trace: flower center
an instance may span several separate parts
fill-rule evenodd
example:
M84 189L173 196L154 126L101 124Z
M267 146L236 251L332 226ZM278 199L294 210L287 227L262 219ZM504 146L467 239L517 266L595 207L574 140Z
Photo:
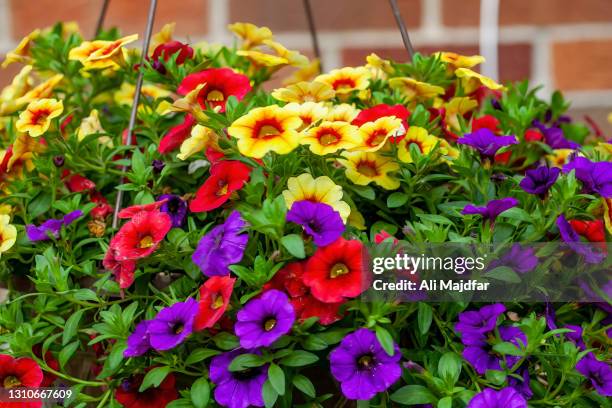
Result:
M423 152L423 145L418 141L409 141L406 146L406 147L409 151L411 145L416 145L421 152Z
M31 125L42 125L50 114L50 111L47 109L40 109L33 112L31 112L31 119L30 121Z
M21 382L17 377L9 375L10 376L5 377L4 381L3 382L3 387L6 389L14 388L20 386Z
M331 133L325 133L319 137L319 143L324 146L330 146L328 145L336 144L339 140L340 139L337 134Z
M274 136L278 136L280 132L275 126L271 125L265 125L260 128L260 129L258 133L258 137L263 138Z
M385 141L385 139L387 135L387 131L383 129L379 129L375 131L374 131L369 140L368 143L371 146L377 146Z
M362 161L356 167L357 172L367 177L374 177L378 175L375 164L374 163Z
M146 236L140 240L139 244L139 248L149 248L153 246L154 245L154 241L152 236L148 235Z
M264 327L265 331L270 331L276 327L277 321L275 318L268 318L264 323Z
M228 192L228 183L224 180L220 180L218 183L218 189L216 193L217 196L223 196L227 194Z
M355 81L351 78L341 78L336 80L333 84L333 88L336 90L344 90L351 89L355 87Z
M182 322L176 322L172 328L172 332L177 335L182 333L184 329L184 326Z
M332 266L332 267L330 271L330 277L332 278L336 278L340 276L348 274L350 272L348 267L343 263L337 263Z
M210 101L216 102L223 101L224 99L224 95L221 91L217 90L213 90L209 92L208 92L206 96L206 99Z
M211 307L216 310L223 306L224 302L224 300L222 296L219 294L217 293L213 295L213 300L211 304Z
M360 368L368 370L372 368L375 362L374 358L371 354L367 354L362 356L358 359L357 363Z

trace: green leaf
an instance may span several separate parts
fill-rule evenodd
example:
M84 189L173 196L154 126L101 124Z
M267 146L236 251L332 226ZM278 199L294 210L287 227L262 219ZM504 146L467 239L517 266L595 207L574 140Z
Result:
M515 345L509 342L503 342L496 344L493 346L493 350L506 355L515 356L523 356L524 352L519 348Z
M295 234L289 234L281 238L281 243L287 250L290 254L297 258L302 259L305 257L304 243L302 239L299 235Z
M170 367L166 366L162 366L154 368L148 372L145 376L139 389L139 392L142 392L146 390L151 387L159 387L159 386L170 372Z
M392 401L406 405L411 405L428 404L435 403L437 399L434 394L425 387L420 385L409 385L402 387L389 396Z
M521 279L517 273L513 269L506 266L499 266L488 272L484 275L487 277L505 282L512 283L520 283Z
M229 371L242 371L249 368L262 366L266 361L262 356L254 354L241 354L233 359L229 366Z
M462 360L456 353L452 352L446 352L440 359L438 363L438 375L447 382L451 389L459 378L461 372L462 366Z
M63 333L62 338L62 346L64 346L76 335L78 328L79 323L83 315L84 311L82 308L69 317L65 324Z
M452 408L452 397L448 396L443 398L438 401L437 408Z
M499 385L503 384L506 380L506 375L503 371L495 370L487 370L485 374L485 378L489 381L495 385Z
M186 398L182 398L170 402L166 407L167 408L193 408L194 406L191 400Z
M319 360L318 356L312 353L306 351L300 350L296 350L290 355L281 359L279 362L279 364L291 367L299 367L308 365L313 363Z
M293 379L292 384L297 388L306 395L312 398L316 396L315 388L311 381L306 377L298 373Z
M69 344L62 349L59 354L58 358L60 366L60 367L63 371L65 365L70 359L79 347L79 342L78 340Z
M204 408L208 405L210 397L210 386L206 378L203 377L196 380L193 384L191 388L190 394L193 405L197 408Z
M499 217L512 219L522 221L529 223L533 223L533 218L526 211L522 209L517 207L513 207L501 213Z
M445 217L441 215L433 214L415 214L423 221L428 221L435 224L450 225L454 225L452 221Z
M73 295L75 299L83 301L93 301L97 302L98 298L95 292L90 289L83 288L76 291Z
M432 322L433 314L431 306L428 304L423 302L419 302L418 307L418 312L417 321L420 334L424 334L428 332Z
M266 408L272 408L276 402L278 398L278 394L273 387L268 379L268 380L264 383L262 391L262 395L265 405Z
M389 356L393 356L395 352L393 339L390 333L384 328L380 326L376 326L375 330L376 332L376 336L381 345L385 351Z
M387 201L387 206L390 208L397 208L403 206L408 200L409 196L406 194L402 192L395 192L388 196Z
M276 392L280 395L284 395L285 391L285 376L283 370L277 364L271 363L268 370L268 378L272 386Z
M185 365L190 365L204 360L210 357L220 354L220 352L216 350L202 348L198 348L191 352L185 361Z

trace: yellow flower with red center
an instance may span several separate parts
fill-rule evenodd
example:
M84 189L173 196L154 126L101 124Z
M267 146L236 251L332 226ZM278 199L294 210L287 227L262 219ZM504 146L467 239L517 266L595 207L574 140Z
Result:
M406 77L398 77L389 79L389 84L391 88L399 90L407 99L409 101L415 100L420 101L434 98L439 95L443 95L446 91L442 87L418 81L412 78Z
M398 158L403 162L408 163L412 163L413 159L410 152L410 146L415 145L418 147L420 152L424 155L429 154L435 147L441 143L442 139L432 135L424 128L415 126L410 126L404 138L400 142L398 146Z
M385 116L387 117L382 117L372 122L365 122L359 129L359 134L361 141L355 150L370 152L376 151L382 148L385 144L389 137L397 135L400 131L404 131L402 123L402 120L393 116Z
M448 125L452 128L457 130L460 129L459 116L462 116L469 112L478 107L478 102L475 100L468 97L454 97L448 102L444 105L445 111L445 120Z
M360 110L349 104L340 104L334 105L329 109L329 112L325 119L327 121L337 121L352 122L355 117L359 114Z
M351 213L350 207L346 202L342 201L343 195L343 191L341 187L337 185L327 176L322 176L315 178L309 173L305 173L295 177L289 178L287 182L287 189L282 192L287 208L290 210L294 202L307 200L308 201L328 204L339 213L345 223Z
M489 89L494 90L500 90L505 89L504 86L498 83L492 79L467 68L458 68L455 72L456 76L461 79L462 86L466 94L470 94L476 90L481 86L484 86Z
M2 63L2 68L5 68L9 65L16 62L23 63L30 63L31 59L30 53L30 49L34 40L40 35L40 30L36 29L21 40L15 49L7 53L5 59Z
M124 51L123 47L128 44L137 40L139 35L134 34L112 41L97 40L93 41L84 41L78 46L70 50L69 55L69 60L76 60L81 62L86 70L95 69L104 69L106 68L119 69L124 57Z
M485 62L485 58L479 55L465 56L452 52L439 52L435 54L438 56L443 63L444 61L452 72L459 68L471 68L475 66Z
M259 27L253 24L249 23L238 22L233 24L228 24L228 29L231 31L244 41L241 46L242 49L247 50L262 44L267 40L271 40L273 37L271 30L267 27Z
M175 22L171 22L173 23L168 23L163 26L160 31L154 34L151 39L151 44L149 48L149 53L153 53L153 52L157 46L170 42L173 38L173 35L176 24Z
M290 103L284 106L284 110L285 109L295 112L299 116L302 121L302 124L298 130L301 131L318 122L324 119L328 112L328 108L321 103L310 102L300 103Z
M397 189L400 185L400 181L388 174L397 171L401 168L392 158L369 152L345 152L341 155L345 158L338 161L346 168L345 173L346 177L355 184L360 185L367 185L372 182L387 190L392 190Z
M309 63L309 59L297 51L288 49L281 44L275 41L271 40L264 40L263 43L271 49L280 57L284 58L288 61L289 65L299 67L306 67Z
M549 154L545 156L551 165L555 167L561 167L569 162L569 157L574 153L574 149L554 149L552 154Z
M36 100L43 98L47 98L51 96L53 91L57 85L61 82L64 77L62 74L56 74L51 77L42 83L38 85L17 99L16 104L17 106L21 106Z
M368 68L372 74L373 78L382 79L386 78L388 74L392 73L393 71L390 61L380 58L376 53L372 53L366 57L366 68Z
M240 152L246 156L256 158L261 158L267 153L271 151L281 154L289 153L299 145L300 136L297 129L301 126L302 122L298 115L293 111L284 109L276 105L272 105L253 109L247 114L234 121L228 129L228 134L238 140L237 144Z
M320 73L320 64L319 60L315 58L311 60L308 64L293 72L293 74L283 80L282 85L287 86L301 82L307 81L311 81L314 77Z
M371 75L367 68L363 67L345 67L340 69L335 69L326 74L319 75L315 80L327 83L335 90L336 94L341 96L346 95L354 91L358 91L366 89L369 85Z
M612 234L612 198L602 198L603 202L604 212L604 219L606 228L608 232L608 233Z
M98 112L96 109L92 109L87 117L83 118L79 127L77 131L77 138L79 141L90 135L95 134L102 133L106 133L100 121ZM113 143L111 137L104 135L98 138L98 142L105 145L109 147L113 147Z
M0 214L0 255L5 252L9 250L14 245L16 241L17 233L16 227L10 224L10 216L5 214Z
M306 130L305 135L301 140L301 144L309 145L310 151L315 154L320 155L324 155L336 152L343 149L352 149L359 145L360 141L359 128L346 122L335 121L337 122L324 121L319 125Z
M33 168L32 157L33 159L35 153L39 153L45 151L45 145L38 140L23 133L18 135L13 143L12 150L12 154L7 164L7 171L11 171L14 165L21 163L29 170Z
M33 80L30 76L33 68L31 65L25 65L13 79L10 85L3 88L0 97L0 115L4 116L16 111L19 107L16 102L16 100L23 96L30 89L33 84Z
M238 55L246 57L252 64L257 66L274 67L278 67L290 64L288 59L278 56L265 53L260 51L254 50L239 50L235 53Z
M185 160L190 157L199 152L205 151L209 148L217 148L218 135L210 128L200 125L195 125L191 131L190 137L183 141L180 147L180 152L177 156L178 159Z
M272 92L272 96L276 99L285 102L294 102L298 103L309 102L319 102L329 100L335 96L335 92L331 86L325 82L315 81L309 82L303 81L283 88L277 88Z
M48 99L46 98L31 102L23 112L19 116L19 118L16 123L16 127L18 131L26 133L26 132L32 137L37 137L43 134L49 129L52 119L59 116L63 111L63 102L55 99Z

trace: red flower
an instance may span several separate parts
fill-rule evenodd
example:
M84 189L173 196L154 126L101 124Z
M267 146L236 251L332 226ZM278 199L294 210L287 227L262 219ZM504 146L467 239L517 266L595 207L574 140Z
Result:
M529 129L525 131L524 136L525 141L530 142L539 141L543 139L543 135L542 134L539 130L535 129Z
M184 63L186 59L193 59L194 51L189 45L182 43L178 41L170 41L163 44L158 45L155 49L152 55L152 61L158 61L160 57L165 61L169 61L170 57L178 52L178 56L176 58L176 64L180 65Z
M107 217L108 215L112 213L113 209L108 203L107 199L99 192L93 191L90 197L91 202L97 205L91 210L90 215L94 218L103 219Z
M200 288L200 298L198 310L195 320L194 326L197 331L207 328L213 327L218 320L222 317L228 306L233 289L234 284L236 279L228 276L215 276L208 279Z
M228 98L233 95L240 101L252 89L248 77L242 74L237 73L229 68L212 68L191 74L185 77L176 92L184 96L201 84L205 84L198 94L198 101L202 108L206 109L210 106L212 108L220 107L222 113L225 111L225 104Z
M130 287L134 280L134 273L136 266L136 262L131 260L119 261L115 258L115 251L111 246L108 250L103 261L103 266L108 270L113 272L115 279L119 284L122 289Z
M144 377L143 375L138 375L123 381L121 385L117 388L115 395L116 400L126 408L164 408L172 401L178 399L178 393L175 387L175 377L171 372L158 387L152 387L142 392L138 391Z
M135 260L149 256L156 250L159 244L164 238L172 226L171 218L168 214L157 211L142 211L134 215L130 221L123 225L111 241L110 249L114 250L113 258L118 261L122 261Z
M136 205L128 207L122 210L118 213L118 217L122 219L126 219L133 218L137 214L144 211L158 211L161 206L168 200L164 199L148 204L140 205Z
M226 202L234 191L241 189L245 183L249 180L251 168L245 164L239 161L221 161L211 167L210 176L196 193L195 197L190 203L190 210L193 212L200 212L209 211L217 208Z
M389 238L393 238L394 245L395 244L399 243L398 239L384 230L379 231L374 237L374 241L376 244L380 244L384 241Z
M20 387L35 388L40 387L43 380L43 373L41 369L33 359L27 358L14 358L8 355L0 354L0 385L5 389ZM33 408L37 408L42 407L42 402L36 401L37 402L9 403L0 403L0 407Z
M500 123L498 119L491 115L484 115L479 118L475 118L472 122L472 133L480 129L485 128L490 130L495 133L499 132L499 127Z
M70 175L70 172L68 170L64 170L62 176L65 180L66 187L72 192L80 192L93 190L96 186L94 182L78 174Z
M343 318L339 313L339 308L345 302L327 303L321 302L310 293L310 288L304 284L303 279L306 262L294 262L288 264L282 269L275 274L271 281L264 285L264 291L274 289L283 291L288 294L297 316L300 321L313 317L318 317L320 324L327 325L331 324Z
M590 221L580 220L570 220L570 223L573 229L580 235L586 238L590 242L606 242L604 224L602 220L594 220Z
M363 110L355 117L351 123L356 126L360 126L368 122L373 122L382 117L392 116L401 119L404 129L403 133L391 138L391 142L399 142L406 132L408 128L407 120L410 115L410 113L405 106L398 104L392 106L385 104L379 104L370 108Z
M59 371L60 369L58 360L55 359L50 351L47 351L44 356L44 360L47 365L55 371ZM51 373L43 371L43 379L39 387L49 387L57 378L57 376ZM42 344L38 344L33 346L32 351L38 358L42 358Z
M336 242L324 247L319 247L307 262L306 270L303 276L303 281L310 289L314 297L323 302L328 303L340 302L346 298L357 297L365 288L364 281L364 246L359 240L346 240L340 237Z
M171 152L179 148L183 142L190 136L192 129L196 122L192 115L187 114L182 123L171 128L168 131L162 138L159 144L158 151L163 154Z
M507 164L509 163L512 153L511 151L508 151L498 154L495 155L494 160L496 163Z

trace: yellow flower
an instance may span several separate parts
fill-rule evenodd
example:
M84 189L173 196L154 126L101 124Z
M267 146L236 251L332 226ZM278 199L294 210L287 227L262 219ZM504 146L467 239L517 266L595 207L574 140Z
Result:
M333 105L325 119L327 121L336 121L351 122L359 114L360 110L349 104L339 104L337 105Z
M612 234L612 198L602 198L603 202L604 212L604 219L606 228L608 232L608 233Z
M297 130L301 131L318 122L324 119L328 112L328 108L321 103L310 102L306 102L301 104L297 103L290 103L284 106L284 109L289 110L295 112L299 116L302 121L302 126Z
M84 41L78 46L70 50L69 55L69 60L77 60L81 62L86 70L95 69L104 69L106 68L119 69L124 57L123 53L124 51L123 46L138 39L138 35L134 34L112 41L97 40L95 41Z
M306 67L309 63L309 59L297 51L287 49L281 44L272 40L264 40L263 43L272 49L278 56L286 59L290 65L298 67Z
M485 57L478 55L469 56L465 56L452 52L439 52L435 54L440 58L441 61L446 63L452 71L453 71L459 68L471 68L484 62L485 62Z
M25 65L13 79L10 85L5 87L0 94L0 98L2 101L2 106L1 110L4 114L6 108L16 106L15 100L24 95L31 87L33 82L30 76L33 68L31 65Z
M49 129L52 119L59 116L63 111L63 102L55 99L46 99L46 98L31 102L23 112L19 116L19 118L16 123L17 130L21 132L26 132L32 137L37 137L43 134Z
M364 123L359 129L359 133L361 140L356 150L370 152L376 151L382 148L389 137L394 136L401 132L405 131L403 127L401 119L389 116L387 117L382 117L373 122Z
M561 167L568 162L570 155L575 151L572 149L554 149L552 154L549 154L545 156L552 166L557 167Z
M88 117L83 118L79 127L77 131L77 138L79 141L92 134L101 133L105 133L100 121L98 112L96 109L92 109ZM109 147L113 147L113 143L111 137L104 135L98 139L98 142L105 145Z
M164 44L172 40L174 31L176 25L175 21L171 23L168 23L163 26L162 27L159 32L154 34L151 39L151 44L149 48L149 53L152 53L158 45Z
M320 73L320 64L319 60L315 58L310 61L307 65L297 70L291 75L283 80L282 83L285 87L286 86L306 81L311 81L314 77Z
M392 158L379 155L375 153L365 152L343 152L344 159L338 160L346 169L345 173L347 178L357 185L366 185L372 182L387 190L393 190L398 188L400 184L399 180L392 177L387 173L398 171L400 167Z
M0 204L0 214L4 214L9 215L12 213L13 209L10 204Z
M190 137L183 142L180 147L180 152L177 156L177 159L184 160L201 151L205 151L211 147L216 147L218 138L217 134L211 129L201 125L195 125L192 130Z
M135 85L131 84L127 82L123 82L119 90L114 93L114 99L116 103L131 106L134 98L135 90ZM148 84L144 84L141 89L141 95L149 98L153 100L166 97L172 94L171 92L162 88Z
M389 74L393 72L393 69L391 65L390 61L380 58L376 53L372 53L366 57L366 67L371 71L374 78L383 79Z
M359 230L366 230L367 228L365 223L365 219L361 213L353 206L351 206L351 212L347 220L348 224Z
M421 153L425 155L428 154L443 140L428 133L427 130L421 127L414 126L410 126L404 138L400 142L398 146L398 157L402 162L409 163L413 162L410 152L410 146L414 144L418 147Z
M289 178L287 182L287 189L282 192L287 208L290 210L294 202L307 200L308 201L328 204L339 213L345 223L350 215L351 210L348 204L342 200L343 194L342 188L334 183L329 177L325 176L314 178L308 172L295 177Z
M458 117L464 115L469 112L478 107L478 102L468 97L455 97L445 104L445 120L448 125L452 128L456 129L460 129L460 126Z
M439 95L443 95L445 92L444 88L415 80L416 79L405 77L396 77L389 80L390 87L394 89L399 89L402 94L406 97L408 101L417 100L424 100L434 98Z
M247 114L234 121L228 129L228 134L238 139L237 145L240 152L246 156L256 158L261 158L268 152L273 151L279 154L285 154L290 152L296 148L299 144L299 134L297 130L301 125L301 121L295 112L281 108L276 105L272 105L253 109Z
M314 80L329 83L335 91L337 95L345 95L355 91L363 90L368 87L370 78L370 72L364 67L345 67L340 69L335 69L326 74L319 75Z
M324 121L320 125L308 129L305 134L300 143L309 145L310 151L315 154L320 155L324 155L336 152L342 149L350 149L356 147L360 142L359 132L358 127L346 122L337 122Z
M10 219L9 215L4 214L0 214L0 255L5 252L9 250L16 242L17 232L16 227L10 224Z
M30 49L33 41L40 35L40 30L36 29L21 40L15 49L7 53L5 59L2 63L2 68L5 68L9 65L15 62L26 63L30 63L31 59L30 53Z
M228 24L228 29L231 31L243 40L242 49L247 50L262 44L267 40L271 40L273 37L271 30L267 27L259 27L250 23L237 22L233 24Z
M12 155L7 164L7 171L11 171L14 165L18 163L23 163L27 169L33 169L32 158L34 157L34 153L39 153L45 151L45 145L39 142L39 140L29 136L24 133L18 134L18 135L13 143L13 150Z
M246 57L251 63L257 66L273 67L277 67L289 64L289 61L285 58L274 55L264 53L260 51L252 50L239 50L235 53L238 55Z
M272 96L276 99L285 102L294 102L298 103L307 102L318 102L325 101L334 97L336 93L328 83L317 81L308 82L303 81L283 88L277 88L272 92Z
M492 90L498 90L505 89L503 85L499 84L492 79L488 77L482 75L470 69L466 68L459 68L455 71L455 75L462 80L462 85L464 90L466 94L472 93L482 85Z
M22 96L18 98L16 102L17 106L20 106L42 98L47 98L51 96L54 89L62 80L65 77L61 74L56 74L26 93Z

